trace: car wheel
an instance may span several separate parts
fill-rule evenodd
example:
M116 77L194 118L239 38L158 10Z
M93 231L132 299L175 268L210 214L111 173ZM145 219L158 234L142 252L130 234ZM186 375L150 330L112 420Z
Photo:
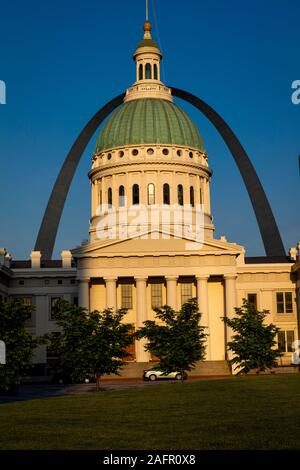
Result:
M157 380L157 378L155 374L151 374L149 377L150 380L153 381Z
M182 374L178 373L178 375L177 373L175 377L176 379L177 380L182 380Z

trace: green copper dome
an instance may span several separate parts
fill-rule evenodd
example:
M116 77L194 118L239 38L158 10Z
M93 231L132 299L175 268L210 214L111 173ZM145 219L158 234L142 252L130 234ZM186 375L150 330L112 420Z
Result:
M143 98L130 101L121 105L118 109L114 111L101 130L96 145L96 152L97 154L107 149L129 145L154 144L170 144L191 147L204 151L204 146L200 135L197 128L186 113L179 107L172 102L161 99Z

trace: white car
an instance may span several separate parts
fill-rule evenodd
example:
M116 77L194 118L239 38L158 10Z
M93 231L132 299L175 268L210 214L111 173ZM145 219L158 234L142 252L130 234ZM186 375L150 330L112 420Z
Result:
M178 371L172 372L167 374L160 370L158 369L152 368L150 369L144 370L143 376L143 380L148 380L153 381L161 379L169 379L182 380L182 373ZM187 379L187 374L183 372L183 380Z

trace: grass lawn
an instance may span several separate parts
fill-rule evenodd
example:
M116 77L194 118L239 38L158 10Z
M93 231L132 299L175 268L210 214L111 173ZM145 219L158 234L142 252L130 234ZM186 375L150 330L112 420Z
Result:
M0 449L95 449L99 450L122 449L132 450L141 449L149 450L154 449L168 450L177 449L300 449L300 374L293 374L221 380L168 384L128 390L86 394L77 396L53 398L0 405Z

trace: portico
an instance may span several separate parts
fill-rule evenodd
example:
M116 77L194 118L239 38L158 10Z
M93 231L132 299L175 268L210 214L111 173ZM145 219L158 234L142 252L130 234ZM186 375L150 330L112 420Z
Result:
M136 328L140 328L145 320L155 318L155 307L167 304L177 311L188 298L197 297L201 317L201 324L206 327L207 339L206 360L225 360L225 342L231 331L226 331L220 316L233 316L236 303L236 284L237 260L243 251L242 247L219 240L208 240L198 252L184 252L185 240L172 240L172 245L169 240L136 238L85 245L73 251L78 267L77 273L79 284L79 305L87 309L128 308L128 313L124 321L132 322ZM136 342L135 357L136 362L146 362L150 360L148 353L144 351L143 342ZM166 241L172 249L168 253L163 249ZM149 243L155 255L149 254ZM132 244L136 249L133 253Z

